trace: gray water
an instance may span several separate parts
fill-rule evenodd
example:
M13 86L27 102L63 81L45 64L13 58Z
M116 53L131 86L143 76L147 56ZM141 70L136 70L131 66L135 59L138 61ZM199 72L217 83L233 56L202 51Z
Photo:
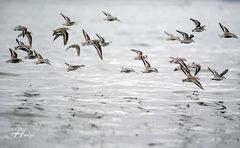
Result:
M145 148L150 147L173 148L240 148L240 101L239 97L240 83L239 57L240 53L240 39L223 39L217 36L223 34L217 22L222 23L238 36L240 36L240 21L239 17L240 11L240 3L225 1L149 1L145 0L139 1L80 1L74 0L46 1L20 1L14 0L8 1L2 0L0 4L0 26L1 34L0 43L1 47L0 66L0 148L62 148L69 147L77 148L81 147L88 148L117 148L128 147ZM81 56L77 58L75 50L65 51L66 47L60 38L53 42L52 30L62 26L63 20L59 12L64 13L73 20L79 21L77 25L71 27L68 45L83 42L82 28L94 39L95 33L99 33L107 40L113 42L110 46L103 48L103 62L98 56L95 49L90 46L81 47ZM16 46L15 39L19 32L12 31L14 27L21 24L27 26L33 34L33 48L42 55L50 60L52 65L37 65L33 63L37 60L25 60L18 64L9 64L4 61L11 58L8 49ZM202 64L202 70L198 75L205 90L201 90L192 83L182 83L185 76L182 72L174 72L173 70L177 65L169 64L169 56L185 57L190 62L194 62ZM188 45L173 41L166 41L164 30L177 35L176 29L190 33L195 25L189 20L190 16L197 19L207 26L207 31L200 33L194 33L196 42ZM160 73L142 73L144 67L141 61L134 60L136 54L130 51L131 48L141 50L147 55L152 66L158 69ZM211 67L219 71L230 68L224 81L211 81L212 75L206 68ZM101 11L106 11L118 17L122 22L107 22L103 21L104 16ZM85 67L76 71L67 72L65 62L72 64L84 64ZM136 73L120 73L121 67L135 68ZM14 137L13 133L25 129L25 136L18 135ZM27 54L18 51L19 57L23 58ZM26 38L18 38L26 43Z

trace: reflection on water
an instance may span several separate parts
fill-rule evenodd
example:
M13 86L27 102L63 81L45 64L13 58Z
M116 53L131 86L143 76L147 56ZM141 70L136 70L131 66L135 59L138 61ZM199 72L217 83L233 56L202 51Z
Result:
M24 148L29 147L57 147L61 148L68 147L136 147L140 148L151 147L172 148L176 147L189 148L197 147L238 148L240 144L240 110L239 91L240 87L239 76L239 67L240 41L235 39L219 39L218 34L223 33L217 23L221 22L239 36L239 3L232 3L220 1L172 1L168 2L160 1L74 1L35 1L25 0L23 1L1 1L0 5L2 17L0 21L0 28L4 36L0 40L2 50L0 56L0 121L0 145L7 148L14 147ZM52 30L60 27L63 22L60 11L75 20L79 21L77 25L70 28L69 44L83 42L82 29L86 29L92 38L97 32L113 42L110 46L103 48L104 61L100 61L94 47L81 47L81 56L77 57L73 52L65 52L66 47L62 45L62 40L52 41ZM29 60L25 59L23 63L15 64L8 64L4 62L10 58L8 49L16 46L15 38L18 34L11 29L19 24L26 25L33 33L33 47L43 55L50 59L52 65L34 65L35 60ZM184 57L190 61L195 61L202 65L202 71L198 74L205 90L201 90L192 83L181 83L184 76L181 72L173 72L174 66L169 63L169 56ZM167 37L163 30L176 34L175 30L179 29L190 33L194 24L188 19L192 17L201 20L206 26L207 32L194 33L196 42L188 45L180 44L176 41L165 41ZM144 66L142 62L133 59L136 55L129 50L136 49L141 50L148 55L149 61L158 69L160 73L148 74L143 74ZM226 75L227 79L222 81L211 81L212 75L206 68L211 67L219 70L229 68L229 72ZM19 128L31 132L34 136L30 138L14 139L11 133L16 132ZM121 22L103 22L103 10L118 16ZM66 72L65 62L76 64L83 64L87 66L77 71ZM121 73L121 67L133 68L136 73ZM18 52L19 57L24 57L26 53ZM24 39L20 38L24 42L28 41Z

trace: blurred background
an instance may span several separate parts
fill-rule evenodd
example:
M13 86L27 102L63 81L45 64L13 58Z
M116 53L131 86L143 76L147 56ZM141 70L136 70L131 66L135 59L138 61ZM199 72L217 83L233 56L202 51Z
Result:
M92 147L96 148L131 147L143 148L148 147L175 148L201 148L205 147L218 148L239 148L240 130L239 120L240 102L239 98L240 80L239 60L240 50L240 44L239 39L223 39L218 36L223 34L218 22L220 22L236 35L240 36L239 24L240 4L238 0L151 0L127 1L107 0L103 1L95 0L86 1L82 0L0 0L0 28L1 32L0 45L1 50L0 61L0 147L9 148L15 147L24 148L36 147L37 148ZM18 45L15 40L19 32L13 31L14 26L25 25L33 34L33 44L32 48L51 61L51 65L35 65L36 60L23 59L26 53L17 50L18 56L25 61L18 64L5 63L10 59L9 48L13 48ZM177 65L169 63L169 56L187 58L188 63L194 62L202 65L202 69L198 75L205 90L200 90L194 83L183 83L182 79L186 78L182 72L173 70ZM81 46L81 52L79 58L74 50L64 51L71 44L81 44L84 40L82 29L86 31L92 39L97 39L95 32L104 37L106 41L112 41L111 45L103 48L103 62L98 56L93 46ZM65 47L61 37L53 41L52 31L62 26L64 20L60 14L64 14L74 21L78 21L77 25L70 26L68 43ZM182 44L177 41L167 41L166 31L180 37L176 30L180 30L194 35L195 43L187 44ZM129 49L141 50L147 57L152 66L158 69L159 73L143 74L144 66L142 62L134 60L136 54ZM212 74L206 67L211 67L220 73L225 69L230 69L224 81L211 81ZM206 31L198 33L193 33L192 30L195 26L190 18L198 19L206 27ZM30 137L14 138L13 133L20 129L24 129L34 135ZM72 64L84 64L85 67L76 71L67 72L65 62ZM119 18L121 22L105 22L103 11L107 12ZM122 67L133 68L137 73L120 73ZM27 44L27 38L17 38Z

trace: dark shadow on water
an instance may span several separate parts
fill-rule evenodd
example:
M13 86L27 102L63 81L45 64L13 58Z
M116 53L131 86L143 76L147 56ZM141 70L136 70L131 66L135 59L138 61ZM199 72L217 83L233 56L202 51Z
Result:
M217 102L213 102L214 104L220 107L221 108L218 108L215 110L226 111L227 107L223 105L225 103L223 101L219 101Z
M183 105L179 104L174 104L176 105L172 105L178 109L182 110L186 110L191 107L189 106L191 105L187 104Z
M207 103L203 102L197 102L198 105L203 106L209 106Z
M186 96L186 97L191 99L192 100L199 100L199 95L200 95L198 91L193 91L192 94Z
M173 93L178 94L185 94L189 92L185 90L176 90L178 91L173 91Z
M3 76L3 77L6 76L14 76L12 77L16 76L20 76L20 74L10 73L0 72L0 77Z
M70 108L68 112L70 115L70 116L80 118L85 118L92 119L90 118L95 119L100 119L104 117L104 115L100 115L100 114L96 112L94 113L89 113L81 111L79 111L73 108Z
M23 110L27 110L30 109L26 107L26 109L23 107L21 109L21 106L19 110L17 107L14 111L4 112L0 113L1 116L4 117L9 117L13 116L18 117L37 117L35 118L40 117L46 117L46 116L41 114L31 113L27 111L20 111Z
M196 120L195 122L196 118L190 115L182 114L180 116L179 114L179 119L177 124L179 128L178 127L178 131L177 133L179 137L180 140L181 138L181 141L184 141L178 146L184 148L188 147L192 147L194 143L197 143L195 142L199 139L195 136L194 132L195 133L194 127L195 128L200 126Z
M40 95L40 93L36 93L39 91L35 90L31 89L32 90L28 90L24 92L22 93L24 94L16 95L18 97L23 97L21 96L31 98L32 97L36 97Z
M151 45L147 43L132 43L133 46L145 47L149 47Z

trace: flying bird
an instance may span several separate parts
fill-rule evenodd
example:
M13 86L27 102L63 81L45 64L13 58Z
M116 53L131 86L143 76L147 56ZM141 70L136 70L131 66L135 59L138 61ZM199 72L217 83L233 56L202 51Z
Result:
M36 56L30 46L26 45L22 42L17 39L16 40L17 44L18 42L18 46L14 47L15 50L21 50L27 52L28 55L25 57L23 58L28 59L35 59L36 57Z
M63 26L70 26L75 25L77 21L71 21L70 18L65 15L61 13L60 13L64 19L65 20L65 24L64 22Z
M221 81L219 80L227 79L223 76L228 72L228 69L225 69L221 74L217 74L219 73L214 70L208 67L209 71L212 72L212 73L214 76L211 80Z
M201 69L201 65L199 64L197 64L193 62L191 65L188 66L191 68L195 68L195 72L194 75L196 76L199 72Z
M186 61L186 59L182 58L177 58L169 57L174 60L169 61L171 62L169 63L175 63L180 65L180 68L187 77L188 78L181 80L184 82L192 82L199 87L199 88L204 89L201 84L198 77L194 76L193 77L187 65L184 61Z
M142 51L133 49L130 50L136 53L137 53L137 57L133 58L136 60L142 60L142 58L145 59L147 58L147 55L143 55Z
M120 23L120 20L116 17L114 17L110 14L103 11L102 11L106 17L105 19L104 17L104 21L119 21Z
M18 57L17 53L13 50L10 48L9 49L11 55L11 59L6 61L8 63L18 63L23 62L23 60L19 58Z
M168 40L172 40L172 41L176 40L180 40L180 38L176 36L175 36L172 34L165 31L164 32L169 38L166 39Z
M143 73L149 73L156 72L157 74L158 70L155 68L151 67L150 63L145 59L144 59L143 55L141 59L145 67L145 71L144 69Z
M18 35L18 37L22 36L22 37L26 36L28 40L29 44L29 46L33 47L32 46L32 32L28 31L27 30L24 36L23 32Z
M176 31L181 34L182 34L183 38L184 39L180 40L181 43L185 43L188 44L194 42L195 42L192 38L195 36L191 34L190 37L187 33L177 30Z
M110 45L111 42L112 44L111 40L110 42L106 42L105 39L98 34L96 32L96 35L99 39L100 45L103 47Z
M83 28L82 30L85 40L85 42L82 42L82 46L88 46L93 45L93 41L91 40L89 36L85 31Z
M63 41L64 45L66 45L68 41L69 35L67 31L68 30L70 29L64 27L60 28L59 28L53 31L53 37L55 35L53 42L54 41L59 37L62 36L63 37Z
M46 64L51 65L49 60L47 59L45 59L41 56L43 55L41 55L34 50L33 52L34 52L38 59L38 61L34 63L39 64Z
M77 44L72 44L74 45L70 45L66 50L66 51L71 48L75 48L77 51L77 55L80 56L80 46Z
M98 43L100 42L94 41L93 40L93 45L95 48L98 54L101 59L102 60L103 60L102 49L100 44Z
M189 19L194 22L196 27L191 31L194 32L201 32L207 30L203 27L207 27L205 25L201 26L201 24L198 20L191 18Z
M84 65L71 65L65 62L65 64L69 67L65 70L67 70L67 72L72 71L74 71L80 68L86 66Z
M219 36L222 38L239 38L237 36L229 31L228 28L227 28L220 23L219 24L224 34Z
M13 28L15 29L12 30L17 31L21 31L22 36L24 37L27 31L27 27L20 25L17 26Z
M124 73L128 73L135 72L135 70L131 68L120 67L123 69L119 72Z

